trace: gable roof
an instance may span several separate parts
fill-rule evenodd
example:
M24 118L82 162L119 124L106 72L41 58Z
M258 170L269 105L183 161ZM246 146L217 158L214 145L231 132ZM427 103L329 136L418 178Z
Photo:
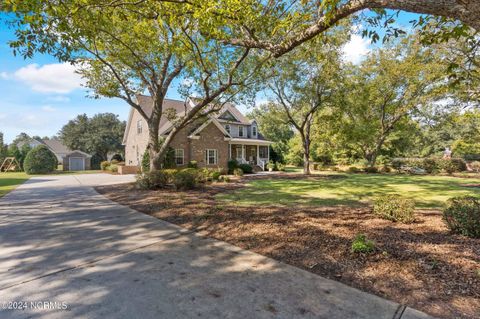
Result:
M178 115L182 113L192 110L189 104L182 101L170 99L165 98L163 102L163 111L170 112L167 110L172 110ZM135 96L137 102L148 117L150 117L152 113L153 109L153 100L151 96L144 95L139 94ZM133 115L135 109L131 108L124 135L123 140L123 144L126 144L126 139L130 130L131 123ZM162 116L159 125L160 128L167 128L171 126L171 122L168 120L167 116Z
M41 142L47 146L53 153L58 154L66 154L70 152L71 152L71 150L63 144L60 140L54 139L50 139L48 140L41 140Z

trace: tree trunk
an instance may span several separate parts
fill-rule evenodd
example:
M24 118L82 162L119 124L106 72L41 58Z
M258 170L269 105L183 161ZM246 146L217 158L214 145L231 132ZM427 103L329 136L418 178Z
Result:
M309 175L311 174L310 169L310 139L309 135L306 135L306 136L302 138L303 149L304 151L303 162L304 162L303 166L303 171L304 175Z

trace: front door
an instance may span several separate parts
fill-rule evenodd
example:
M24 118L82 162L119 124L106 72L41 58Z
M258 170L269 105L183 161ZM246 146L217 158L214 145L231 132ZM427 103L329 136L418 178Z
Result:
M236 157L237 161L241 162L242 160L242 146L237 146L236 149Z
M251 165L256 165L256 148L252 148L250 149L250 153L249 160Z

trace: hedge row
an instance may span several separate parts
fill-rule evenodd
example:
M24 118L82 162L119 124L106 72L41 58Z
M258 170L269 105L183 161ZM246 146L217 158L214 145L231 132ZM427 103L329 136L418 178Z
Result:
M203 168L201 169L189 168L183 169L165 169L151 172L147 172L137 175L136 180L137 187L141 189L158 189L173 186L179 190L185 190L192 189L198 186L198 184L213 181L224 181L228 183L229 179L226 175L224 170L220 169L213 169Z
M464 160L460 158L445 159L433 158L397 158L392 160L392 167L397 170L401 170L407 167L423 169L427 173L431 174L436 172L443 171L450 174L456 172L461 172L466 170L467 168L466 164Z

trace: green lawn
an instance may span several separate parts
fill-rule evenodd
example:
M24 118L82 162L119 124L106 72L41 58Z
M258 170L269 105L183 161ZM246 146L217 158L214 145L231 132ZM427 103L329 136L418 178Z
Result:
M4 196L6 194L10 191L14 189L18 186L23 183L31 177L26 174L27 173L21 172L10 172L6 173L0 173L0 197Z
M255 180L248 183L246 187L231 193L217 195L218 199L232 201L241 205L285 205L292 206L300 204L329 206L342 205L355 206L371 202L372 198L381 194L397 194L412 198L416 201L418 208L440 208L448 198L461 195L480 195L480 187L468 187L467 184L480 184L480 179L439 176L382 175L378 174L354 174L332 173L322 177L318 175L311 179L269 179Z

